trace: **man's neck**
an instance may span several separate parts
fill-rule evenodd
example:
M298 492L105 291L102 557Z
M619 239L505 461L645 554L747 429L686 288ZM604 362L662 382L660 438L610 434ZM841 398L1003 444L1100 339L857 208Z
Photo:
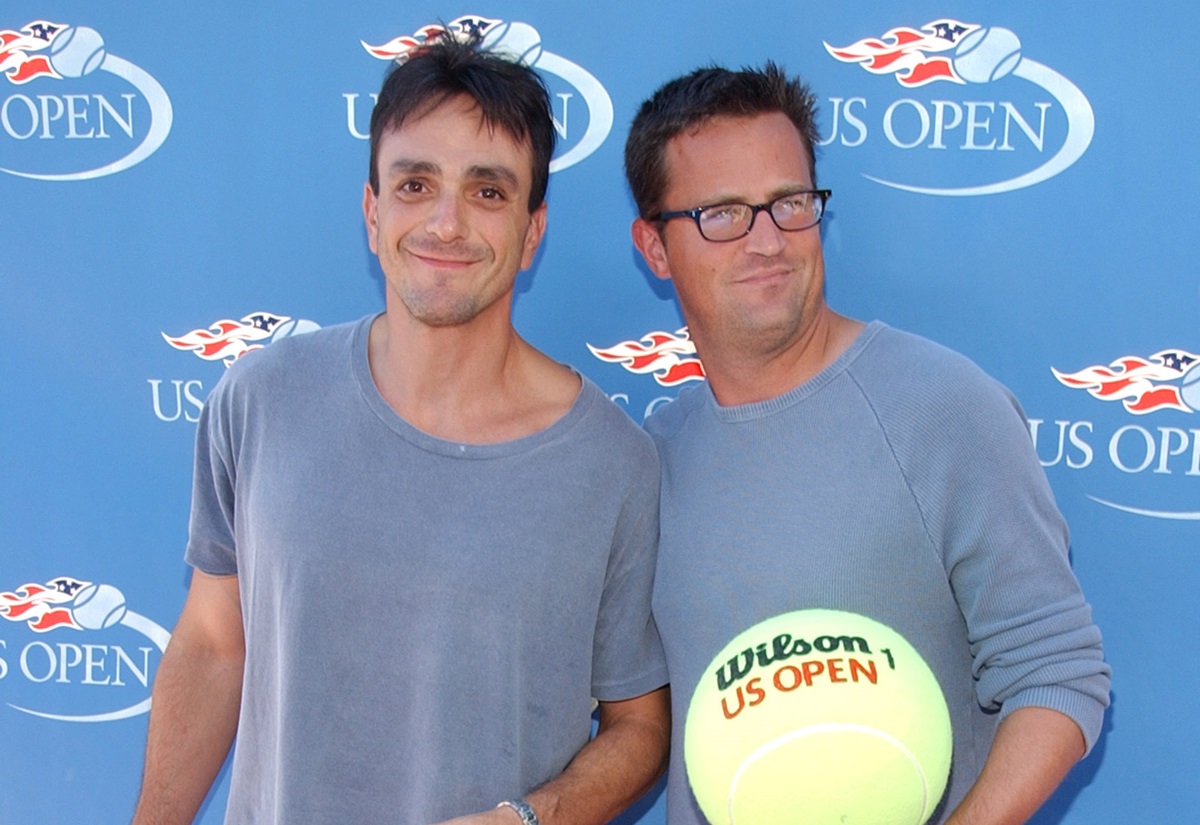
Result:
M721 406L734 406L768 400L784 394L811 379L835 361L855 340L865 325L861 322L840 315L824 306L815 319L791 341L774 351L749 349L708 353L699 351L711 389Z
M418 429L440 438L471 443L494 443L515 439L544 429L567 412L579 390L579 377L534 349L517 334L506 315L486 313L463 325L433 327L420 323L401 311L390 310L373 321L369 338L368 354L372 375L380 394L396 413Z

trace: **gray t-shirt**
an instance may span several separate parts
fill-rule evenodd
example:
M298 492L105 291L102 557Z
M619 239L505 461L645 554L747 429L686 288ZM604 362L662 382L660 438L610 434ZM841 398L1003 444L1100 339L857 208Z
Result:
M592 697L606 701L635 697L665 684L665 665L649 607L657 535L658 463L649 439L587 379L571 410L551 427L522 439L490 445L459 444L432 437L408 425L380 398L365 355L371 317L280 341L235 363L208 399L198 431L188 562L206 573L238 575L246 640L246 668L227 819L237 823L425 823L489 808L558 775L590 735Z
M669 825L698 825L704 821L688 788L683 759L683 725L693 691L715 655L738 633L775 614L809 607L856 611L893 628L911 642L935 673L948 704L954 733L950 785L930 825L941 822L972 785L989 751L997 720L1023 706L1053 707L1076 720L1090 748L1100 731L1110 683L1099 634L1068 561L1068 536L1014 398L967 359L931 342L875 322L827 369L780 397L741 406L720 407L706 384L687 390L646 422L660 449L663 482L660 550L653 605L668 659L674 720L667 814ZM805 790L802 770L795 787Z

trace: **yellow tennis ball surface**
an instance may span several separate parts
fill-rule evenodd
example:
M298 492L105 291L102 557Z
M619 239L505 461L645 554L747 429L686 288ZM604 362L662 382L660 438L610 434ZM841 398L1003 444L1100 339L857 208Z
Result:
M950 766L952 739L948 709L934 674L909 642L890 627L858 614L829 610L803 610L774 616L739 634L716 655L694 691L685 722L684 755L689 782L703 812L713 825L923 825L944 793Z

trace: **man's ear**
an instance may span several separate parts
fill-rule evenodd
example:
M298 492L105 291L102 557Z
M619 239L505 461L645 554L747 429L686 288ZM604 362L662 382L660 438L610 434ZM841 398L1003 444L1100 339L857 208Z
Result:
M378 254L377 242L378 234L378 199L368 182L364 187L363 210L369 245L372 252Z
M651 271L660 279L671 279L671 273L665 249L665 244L657 225L641 218L636 218L631 227L631 231L633 242L642 255Z
M545 199L531 214L523 245L520 269L525 270L531 266L535 255L545 233L548 205Z

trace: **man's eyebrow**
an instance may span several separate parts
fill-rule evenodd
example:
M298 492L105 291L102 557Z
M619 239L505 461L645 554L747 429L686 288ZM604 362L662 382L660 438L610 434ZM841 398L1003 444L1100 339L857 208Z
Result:
M393 176L408 174L425 174L440 175L441 169L438 164L428 161L400 158L392 162L388 168L389 174Z
M515 172L506 166L498 165L476 165L469 168L466 175L468 179L479 181L499 183L514 189L519 186L519 180Z
M516 173L507 166L501 165L478 164L467 168L465 176L468 180L501 184L514 189L519 186L519 179ZM424 175L441 176L443 171L440 165L431 161L403 158L398 158L389 165L387 170L390 176L394 177L406 175Z
M732 203L749 203L753 200L745 196L726 192L713 195L704 200L700 207L722 205ZM777 198L803 191L812 191L813 187L809 184L797 183L788 183L775 188L768 195L768 202Z
M815 187L809 183L793 183L779 187L771 193L770 197L772 200L784 196L807 191L814 191Z

